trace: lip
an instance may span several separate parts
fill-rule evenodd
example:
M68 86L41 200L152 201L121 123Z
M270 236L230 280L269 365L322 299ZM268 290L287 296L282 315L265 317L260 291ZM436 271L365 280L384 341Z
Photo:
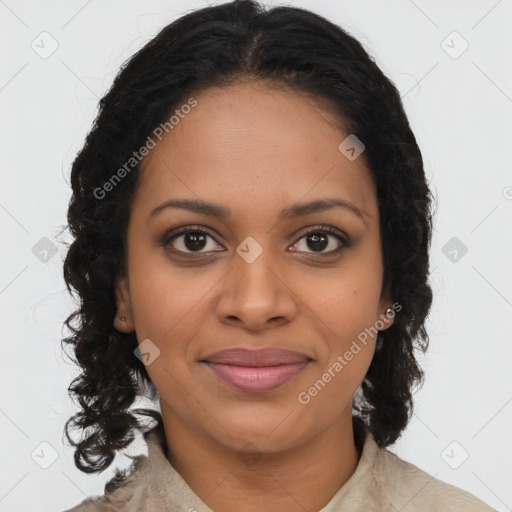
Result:
M312 359L305 354L294 351L274 347L255 349L249 349L242 346L237 348L222 350L209 355L205 359L206 362L241 366L256 367L271 366L301 363Z
M313 360L307 355L292 351L277 348L255 349L235 348L214 353L201 362L207 365L216 376L239 391L248 392L264 392L272 390L289 381L302 371Z
M304 361L300 363L287 364L281 365L252 367L217 363L212 363L205 361L206 365L212 370L215 375L238 390L245 392L264 392L272 390L280 386L289 381L309 365L310 361Z

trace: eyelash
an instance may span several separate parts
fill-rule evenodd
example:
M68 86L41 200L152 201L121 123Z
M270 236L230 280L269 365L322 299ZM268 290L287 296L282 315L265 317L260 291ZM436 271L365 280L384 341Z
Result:
M334 250L316 253L312 252L307 254L314 257L323 257L336 255L345 249L349 248L351 244L350 240L345 236L340 233L337 229L331 226L319 225L309 229L301 235L293 245L297 244L300 240L309 235L315 233L322 233L331 235L341 242L341 246ZM183 235L191 233L198 233L206 235L214 240L218 243L210 233L199 226L190 226L165 234L160 243L161 246L168 248L172 241ZM170 248L170 251L184 257L197 258L205 255L207 252L186 252ZM216 252L223 252L221 251L213 251Z

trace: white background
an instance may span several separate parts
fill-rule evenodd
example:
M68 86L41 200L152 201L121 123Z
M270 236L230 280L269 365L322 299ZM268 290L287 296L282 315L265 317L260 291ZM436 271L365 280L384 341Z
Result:
M471 492L501 512L512 510L512 379L511 374L512 262L512 115L512 0L446 1L397 0L389 1L294 1L287 4L313 10L345 28L360 40L399 90L424 157L427 174L438 203L432 252L434 303L429 322L431 342L426 358L421 360L427 372L425 386L417 393L414 419L392 450L434 476ZM73 307L64 285L61 268L66 246L54 239L66 223L70 165L95 117L98 100L106 91L121 64L168 23L188 11L207 4L200 1L28 1L0 0L1 68L0 72L1 148L0 222L2 231L2 263L0 267L1 343L0 400L0 511L62 511L92 495L103 494L103 486L113 473L113 465L101 475L85 475L74 466L72 449L63 443L63 424L76 411L67 396L67 387L77 371L61 354L62 323ZM31 250L44 236L53 241L58 251L48 262L41 262ZM59 46L46 60L30 47L33 41L42 46L40 33L46 30ZM467 246L468 252L453 263L442 250L454 236ZM30 457L35 449L40 461L51 462L52 449L57 459L45 470ZM131 453L148 453L140 438ZM125 468L129 459L119 455L115 464ZM459 57L452 58L465 44L455 31L470 45ZM466 452L470 455L458 469L451 468L461 462Z

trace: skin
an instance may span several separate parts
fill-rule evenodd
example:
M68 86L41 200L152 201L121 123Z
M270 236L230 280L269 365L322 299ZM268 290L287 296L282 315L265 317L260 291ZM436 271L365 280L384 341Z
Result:
M122 332L136 331L139 343L148 338L161 352L146 368L159 393L169 460L193 490L215 512L248 511L314 511L325 506L354 472L361 456L354 442L351 416L353 395L363 380L373 356L376 338L372 336L353 359L307 404L299 403L298 394L308 390L349 348L360 333L381 319L393 302L382 289L383 268L376 190L363 155L351 162L337 148L350 132L315 100L282 87L277 89L266 83L238 83L222 88L210 89L194 96L198 103L150 152L143 162L130 216L127 237L128 274L116 281L117 313L114 326ZM291 380L272 391L246 394L229 386L198 361L217 350L242 346L287 348L308 354L314 361ZM348 209L336 208L279 221L280 210L293 204L326 197L347 200L363 212L362 219ZM152 217L150 212L168 199L200 199L230 208L233 217L222 219L168 207ZM309 240L304 229L321 225L335 227L353 243L337 254L330 252L344 244L331 234L326 234L329 245L323 249ZM184 234L163 246L159 242L167 233L185 226L199 226L209 234L204 246L194 246ZM247 237L252 237L264 251L250 264L235 251ZM195 260L174 254L170 248L197 256ZM392 318L386 318L384 329L391 325Z

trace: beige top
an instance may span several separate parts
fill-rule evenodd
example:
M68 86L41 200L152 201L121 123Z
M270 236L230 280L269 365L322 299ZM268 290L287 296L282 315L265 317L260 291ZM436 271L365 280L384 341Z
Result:
M379 448L372 435L368 432L364 440L363 450L356 470L325 507L318 512L338 512L342 511L357 512L457 512L497 512L469 493L434 478L410 463L403 460L386 448ZM142 455L138 457L129 475L121 486L105 492L104 496L86 499L77 506L65 512L198 512L213 512L194 492L170 463L166 457L161 431L156 427L144 434L148 447L148 456Z

